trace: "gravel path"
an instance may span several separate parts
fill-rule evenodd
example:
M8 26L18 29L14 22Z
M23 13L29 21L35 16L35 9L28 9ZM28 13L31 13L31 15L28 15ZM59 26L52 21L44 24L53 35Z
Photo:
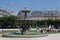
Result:
M49 34L48 36L44 37L32 38L12 38L0 37L0 40L60 40L60 34Z

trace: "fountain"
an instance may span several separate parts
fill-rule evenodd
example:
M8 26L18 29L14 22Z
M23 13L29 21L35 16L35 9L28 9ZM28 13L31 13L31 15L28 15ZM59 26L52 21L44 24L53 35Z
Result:
M23 14L24 12L24 19L23 17L24 23L25 24L20 27L22 28L21 32L22 36L24 33L24 31L25 33L28 28L26 24L27 24L27 19L26 21L27 13L28 13L32 12L26 8L28 7L26 7L22 10L21 11ZM21 18L21 20L22 20L22 19Z
M18 32L5 33L2 35L3 37L24 37L24 38L31 38L31 37L41 37L41 36L46 36L45 34L42 35L42 34L41 35L36 32L34 33L31 32L31 35L30 32L28 33L26 31L29 30L29 28L27 24L27 20L26 17L27 17L27 13L30 13L31 12L31 10L29 10L25 7L23 10L21 10L22 13L24 13L24 17L22 19L19 19L20 22L20 26L18 26L19 31ZM28 22L32 20L28 20ZM31 24L30 27L31 27ZM29 24L29 23L28 23Z

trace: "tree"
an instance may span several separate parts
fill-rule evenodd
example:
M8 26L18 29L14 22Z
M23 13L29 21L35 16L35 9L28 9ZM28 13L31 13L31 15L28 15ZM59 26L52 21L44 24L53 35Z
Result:
M60 19L58 20L59 19L51 20L53 19L50 19L46 20L37 20L37 24L38 24L40 28L40 25L45 25L45 23L46 21L47 25L60 25Z
M0 24L2 27L3 28L9 28L13 27L16 21L17 18L18 20L18 17L16 16L7 16L5 17L1 17L0 20Z

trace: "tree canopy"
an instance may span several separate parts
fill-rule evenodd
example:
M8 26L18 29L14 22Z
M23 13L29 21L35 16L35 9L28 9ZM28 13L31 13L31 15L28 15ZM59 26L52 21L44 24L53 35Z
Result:
M5 17L0 17L0 27L1 25L3 29L4 28L11 26L10 27L14 26L16 19L18 19L18 17L16 16L7 16Z

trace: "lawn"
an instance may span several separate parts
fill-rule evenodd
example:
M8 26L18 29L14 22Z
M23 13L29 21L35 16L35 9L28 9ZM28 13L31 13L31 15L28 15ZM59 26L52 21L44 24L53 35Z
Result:
M56 31L49 32L49 34L58 33L60 33L60 30Z
M5 30L7 31L0 32L0 34L4 33L7 32L5 33L10 32L8 33L14 32L18 32L18 30ZM32 30L28 33L32 33L29 35L33 34L31 35L36 35L37 33L37 31L36 30ZM60 33L60 30L59 30L56 32L57 31L47 32L49 34L56 33Z

